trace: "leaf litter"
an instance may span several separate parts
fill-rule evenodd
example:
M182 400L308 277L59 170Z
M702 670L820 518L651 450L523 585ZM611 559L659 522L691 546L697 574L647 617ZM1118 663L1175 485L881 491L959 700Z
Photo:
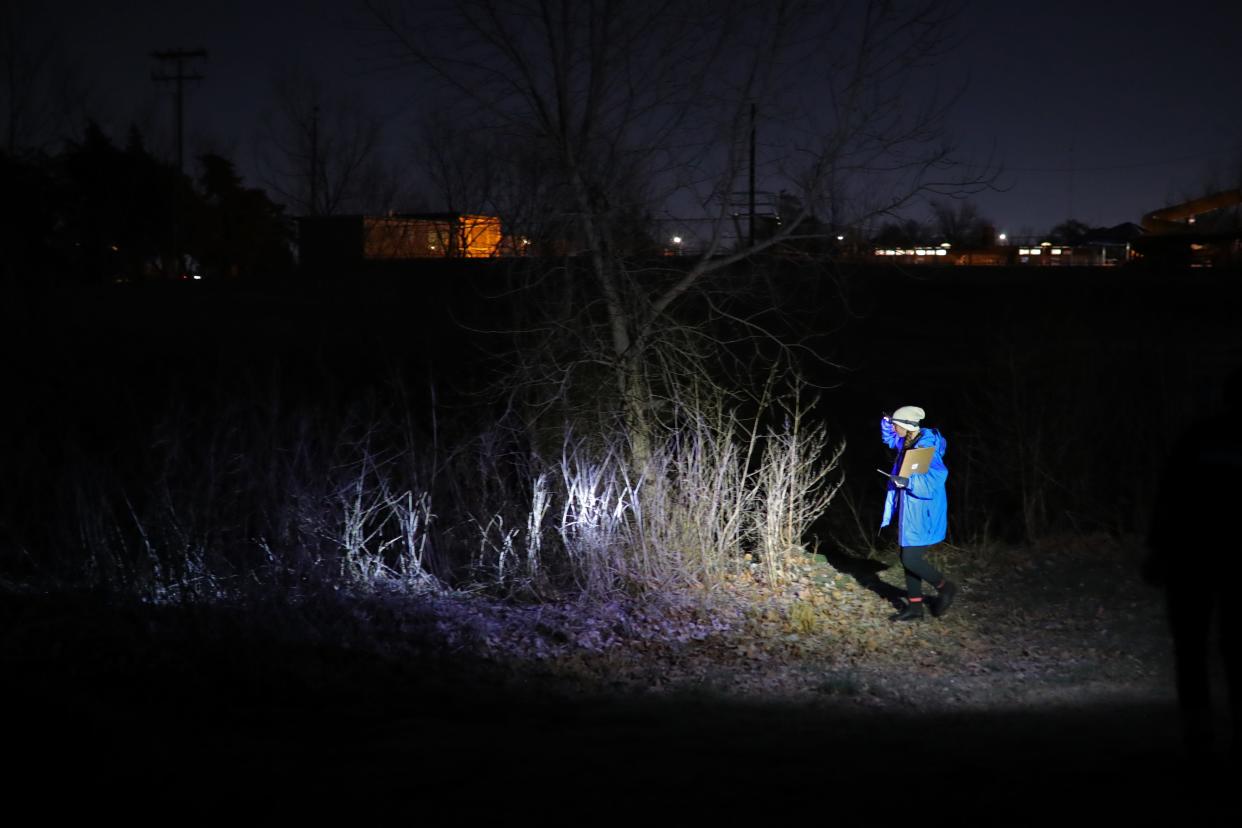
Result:
M964 572L956 605L945 617L901 624L888 620L896 608L880 592L811 555L798 556L782 583L768 583L759 572L731 577L715 589L524 606L486 597L441 596L431 610L445 645L517 674L533 668L565 693L601 691L631 694L710 693L736 698L943 709L1020 704L1046 699L1172 699L1171 651L1158 592L1137 579L1133 549L1106 537L1060 547L955 552L947 572ZM891 565L878 576L889 587L905 588L900 565Z

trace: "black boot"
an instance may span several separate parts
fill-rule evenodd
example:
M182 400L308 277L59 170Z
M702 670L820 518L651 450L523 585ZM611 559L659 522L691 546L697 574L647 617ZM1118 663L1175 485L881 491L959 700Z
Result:
M952 603L957 590L956 584L946 579L933 602L932 611L934 616L939 617L943 616L948 610Z
M914 602L912 601L900 612L894 615L890 616L890 621L913 621L922 619L924 615L923 601Z

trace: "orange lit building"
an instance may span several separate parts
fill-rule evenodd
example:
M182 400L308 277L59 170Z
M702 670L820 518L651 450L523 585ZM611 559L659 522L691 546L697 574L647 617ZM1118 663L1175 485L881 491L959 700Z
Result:
M444 214L396 214L383 216L362 216L363 259L394 260L432 257L489 258L498 254L502 240L500 218L480 215Z
M390 214L378 216L361 215L306 217L298 219L300 259L303 265L314 270L328 270L355 265L364 262L391 262L435 258L489 258L504 255L505 242L499 217L451 213L428 214Z

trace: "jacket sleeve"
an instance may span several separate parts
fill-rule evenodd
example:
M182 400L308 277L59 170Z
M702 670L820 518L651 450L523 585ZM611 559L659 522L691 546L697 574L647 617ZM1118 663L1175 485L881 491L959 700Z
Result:
M908 488L909 493L920 499L932 499L943 494L948 471L943 461L943 443L937 446L937 450L927 472L923 474L916 474L911 476Z
M896 449L900 447L902 443L902 438L898 436L894 427L891 421L888 417L882 417L880 424L880 429L882 442L890 449Z
M944 464L938 461L933 462L926 473L912 475L909 479L908 492L918 498L925 499L933 499L939 491L943 491L948 472Z

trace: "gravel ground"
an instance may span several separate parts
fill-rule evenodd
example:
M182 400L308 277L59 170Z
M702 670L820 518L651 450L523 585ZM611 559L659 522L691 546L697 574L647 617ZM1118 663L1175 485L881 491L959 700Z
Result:
M835 567L809 556L797 562L790 582L775 590L756 579L740 578L703 606L684 609L699 625L653 638L617 638L601 649L580 648L536 658L547 671L598 681L636 693L707 690L738 698L808 702L849 700L861 706L913 708L938 711L1002 709L1044 703L1057 704L1126 699L1165 704L1173 702L1171 651L1159 592L1137 578L1136 551L1102 538L1066 546L968 553L950 550L940 564L962 585L955 606L945 616L902 625L888 620L904 587L900 566L861 558ZM508 648L515 653L531 647L519 643Z

